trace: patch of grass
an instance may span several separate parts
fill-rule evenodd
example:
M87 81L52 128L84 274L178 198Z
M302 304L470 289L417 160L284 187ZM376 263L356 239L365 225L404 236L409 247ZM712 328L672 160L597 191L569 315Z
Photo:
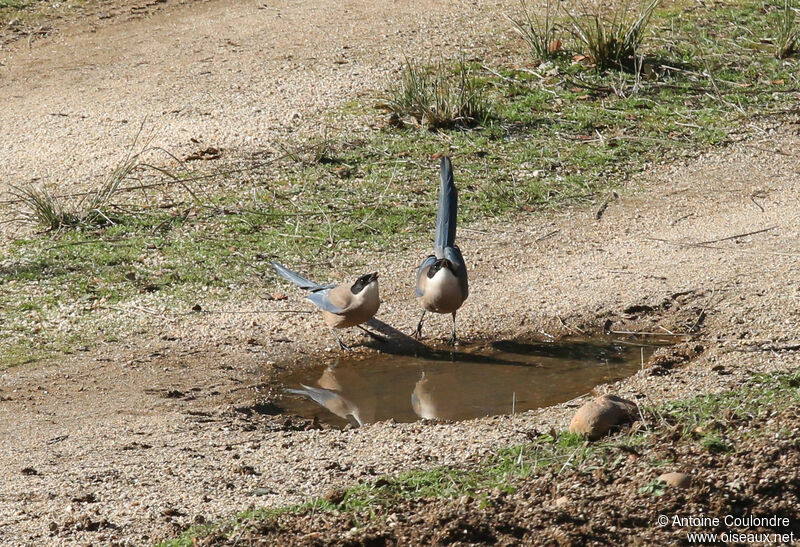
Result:
M79 222L79 217L75 212L65 209L60 199L53 193L43 187L32 184L18 187L12 187L11 192L12 198L20 200L24 208L20 215L21 219L44 228L49 231L57 230L63 227L76 226Z
M19 10L28 6L33 2L30 0L0 0L0 9L7 10Z
M405 472L393 477L382 477L372 483L363 483L347 489L341 494L341 501L334 503L321 499L315 499L303 504L244 512L223 523L194 527L184 532L177 538L161 543L158 547L181 547L193 545L194 538L199 538L222 529L233 535L251 520L268 520L289 513L328 511L347 512L364 519L377 518L379 509L392 507L404 501L426 498L457 498L463 496L478 497L488 504L487 495L493 489L508 493L514 492L513 481L532 474L539 469L558 465L562 470L577 465L583 456L575 458L576 451L588 453L589 445L582 436L564 432L559 434L540 435L533 444L505 449L488 459L478 469L463 469L452 467L440 467L429 470ZM606 446L601 443L594 446Z
M195 525L186 530L177 537L157 544L158 547L195 547L197 543L196 538L205 537L222 528L235 530L250 520L275 518L283 514L292 513L299 513L305 511L315 511L324 507L328 508L329 504L319 501L315 501L305 504L300 504L272 509L256 509L240 512L225 523L211 523Z
M642 494L646 494L657 497L665 495L666 489L666 485L663 481L656 479L652 479L649 483L637 489L638 493Z
M792 374L758 375L749 381L747 385L736 391L698 397L666 404L658 410L659 419L665 423L679 426L681 434L689 437L701 435L704 445L714 445L716 440L720 440L718 434L722 428L719 423L734 419L750 420L770 412L779 412L791 405L800 402L800 373Z
M700 441L702 446L711 453L718 454L731 451L732 447L719 436L715 434L705 434Z
M72 15L88 6L99 6L103 0L73 0L66 2L59 0L0 0L0 34L7 29L2 28L12 21L16 21L14 29L23 29L42 24L53 18Z
M112 170L96 191L87 193L75 208L64 207L61 197L43 187L30 184L19 187L12 187L11 196L23 206L18 220L36 225L48 231L53 231L78 227L90 227L114 224L113 215L108 209L121 188L124 181L141 165L139 160L141 153L132 153L130 150L120 164Z
M580 464L598 445L592 446L580 435L564 432L554 435L541 435L532 444L516 446L500 450L477 470L468 470L450 467L441 467L425 471L411 471L389 478L382 478L372 484L362 484L347 491L342 502L334 506L337 510L350 512L373 511L376 506L389 507L403 500L426 498L456 498L462 496L479 496L495 489L509 493L514 491L513 481L530 475L541 468L558 465L562 470Z
M611 18L597 13L575 15L568 12L576 36L585 49L586 53L599 70L618 69L632 64L631 60L639 49L654 12L661 0L625 0L612 8Z
M447 128L458 126L467 127L484 124L490 115L489 105L485 97L484 82L478 78L470 65L463 61L456 62L454 67L443 60L429 66L425 66L413 63L407 60L402 68L399 82L391 88L384 107L401 122L403 118L410 117L423 127L430 129Z

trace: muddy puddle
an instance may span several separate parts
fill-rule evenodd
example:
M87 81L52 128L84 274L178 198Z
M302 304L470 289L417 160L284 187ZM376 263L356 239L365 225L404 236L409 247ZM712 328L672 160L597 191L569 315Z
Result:
M462 348L452 352L427 350L412 356L380 354L355 360L344 355L333 365L293 372L280 379L285 391L281 404L285 412L339 426L350 424L356 426L392 418L399 422L409 422L421 419L456 420L525 411L568 401L591 390L596 385L620 380L635 373L659 345L595 338L548 342L497 341L492 344Z

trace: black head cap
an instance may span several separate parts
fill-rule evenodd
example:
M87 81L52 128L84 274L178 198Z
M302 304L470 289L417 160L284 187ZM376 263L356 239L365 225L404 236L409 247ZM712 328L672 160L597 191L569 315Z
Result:
M358 278L355 283L351 287L351 292L354 294L358 294L367 286L378 278L377 272L373 272L375 273L366 274Z
M432 264L428 270L427 275L428 278L433 278L438 271L443 268L448 269L452 272L454 268L452 262L446 258L442 258L437 260Z

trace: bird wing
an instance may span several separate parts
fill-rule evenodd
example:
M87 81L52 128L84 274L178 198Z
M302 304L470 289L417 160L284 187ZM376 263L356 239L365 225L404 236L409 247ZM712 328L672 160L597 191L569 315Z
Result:
M457 211L457 191L454 182L451 160L447 157L442 157L440 164L440 173L441 183L440 187L435 234L435 253L438 258L443 258L444 248L454 246L456 235Z
M444 258L448 259L455 267L455 271L464 300L468 297L468 279L466 266L462 255L459 248L456 246L449 246L444 249Z
M354 295L351 290L351 286L347 283L344 283L331 289L328 293L329 301L335 306L344 311L348 311L354 303Z
M294 394L306 396L310 398L315 402L323 406L330 401L341 397L340 395L330 390L311 387L303 384L301 384L302 389L297 389L285 388L287 392Z
M415 292L418 297L421 297L424 293L425 274L427 273L428 268L436 262L437 258L433 255L429 255L422 263L417 270Z
M346 311L344 307L337 306L331 296L334 291L340 287L335 288L326 288L317 290L306 296L306 298L313 302L317 307L325 311L335 314L340 314Z

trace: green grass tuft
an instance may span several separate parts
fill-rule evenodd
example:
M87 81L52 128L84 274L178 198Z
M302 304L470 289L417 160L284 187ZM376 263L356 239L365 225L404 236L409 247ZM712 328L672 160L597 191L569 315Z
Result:
M12 186L10 194L14 199L19 200L23 207L20 216L21 220L37 225L49 231L58 230L62 228L78 226L80 218L76 212L66 209L59 198L54 194L43 187L32 184L22 186Z
M778 16L775 40L775 56L779 59L785 59L790 57L797 53L800 46L800 26L797 22L797 18L796 14L797 8L794 7L792 0L784 0L784 5L778 10Z
M719 454L731 451L733 448L718 435L714 434L706 434L701 439L701 445L709 452L713 454Z
M557 17L560 10L560 3L556 0L546 0L544 14L539 14L530 9L524 0L520 0L521 16L514 17L508 16L516 32L521 36L528 46L534 60L542 61L557 57L561 52L561 42L557 39L558 34Z
M139 155L130 153L112 171L95 191L87 193L76 207L70 209L64 205L61 197L42 187L31 184L19 187L12 187L11 195L22 205L19 220L34 224L48 231L54 231L79 227L87 228L114 224L109 208L122 188L123 182L140 166Z
M429 129L450 128L458 126L467 127L484 124L490 115L490 108L486 99L484 85L469 65L463 61L457 62L454 68L443 59L431 66L423 66L406 61L402 69L399 83L392 86L384 106L399 121L410 116L421 126Z
M625 0L612 8L612 17L602 16L596 13L578 15L568 12L575 35L582 44L587 54L599 70L618 69L633 65L633 59L643 40L645 31L660 0L647 0L643 2L636 0Z

